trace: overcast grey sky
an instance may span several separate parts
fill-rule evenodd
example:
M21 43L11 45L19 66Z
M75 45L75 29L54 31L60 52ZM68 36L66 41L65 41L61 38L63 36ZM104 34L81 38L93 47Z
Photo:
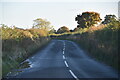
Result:
M84 2L83 2L79 0L29 0L29 3L28 0L0 0L3 2L0 2L0 9L1 7L0 13L2 13L1 16L0 21L1 19L1 23L3 23L9 26L14 25L21 28L31 28L33 23L33 19L34 20L38 18L41 18L46 19L51 22L51 26L52 25L57 29L62 26L66 26L70 28L70 29L74 29L77 25L76 20L75 22L75 17L77 14L81 14L83 12L88 11L92 11L100 13L102 19L104 19L104 16L107 14L116 14L114 15L118 16L118 5L117 1L119 0L114 0L114 3L113 0L102 0L98 1L94 0L91 0L91 3L90 0L84 0Z

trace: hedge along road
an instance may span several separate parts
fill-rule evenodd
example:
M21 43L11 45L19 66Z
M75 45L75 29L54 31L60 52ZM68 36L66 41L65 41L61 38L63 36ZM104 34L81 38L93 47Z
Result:
M30 67L21 70L23 71L13 77L16 78L70 78L76 80L80 80L80 78L118 78L117 72L115 70L108 66L100 63L94 60L88 56L86 54L82 49L78 47L78 45L71 41L65 40L52 40L48 46L46 47L41 51L39 51L34 55L25 61L28 61L30 63Z

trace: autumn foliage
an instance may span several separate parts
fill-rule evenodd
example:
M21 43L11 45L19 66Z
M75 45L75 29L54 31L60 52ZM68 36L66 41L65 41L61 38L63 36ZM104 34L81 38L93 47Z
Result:
M95 24L96 24L101 21L100 14L96 12L84 12L81 14L77 15L76 19L75 17L75 22L76 20L79 25L76 27L82 28L86 28L94 25Z
M70 29L65 26L61 27L57 30L57 33L61 33L70 32L69 30Z

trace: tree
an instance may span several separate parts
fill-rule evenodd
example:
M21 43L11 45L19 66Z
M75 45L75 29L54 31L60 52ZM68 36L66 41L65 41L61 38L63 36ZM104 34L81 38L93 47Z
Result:
M103 20L102 24L106 24L110 27L120 27L120 20L118 19L117 18L115 15L106 15L104 21Z
M101 21L100 14L96 12L83 12L81 16L81 14L77 15L76 19L75 17L75 22L76 20L79 25L76 27L82 28L86 28L94 25L95 24L96 24Z
M74 32L75 31L71 29L70 32Z
M0 24L0 27L3 28L8 28L8 26L4 24Z
M70 32L69 30L70 29L65 26L61 27L57 30L57 33L61 33Z
M48 30L47 31L51 29L50 24L50 22L46 20L41 18L36 18L38 19L34 20L33 28L42 29Z
M49 34L56 33L56 31L53 27L49 32Z
M103 22L101 23L103 24L107 24L112 22L116 22L117 21L117 17L114 15L107 15L103 18L105 18Z
M80 28L77 27L76 29L75 27L73 31L75 32L80 31Z

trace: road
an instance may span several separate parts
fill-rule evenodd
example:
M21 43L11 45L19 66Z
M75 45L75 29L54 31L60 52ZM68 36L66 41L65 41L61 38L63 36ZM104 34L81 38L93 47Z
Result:
M63 40L52 40L47 47L46 47L41 51L39 51L34 55L25 61L29 61L30 65L30 68L26 68L21 70L24 71L15 76L17 78L74 78L74 80L80 80L80 78L116 78L118 77L117 72L110 67L104 64L98 62L88 56L87 55L78 45L71 41Z

